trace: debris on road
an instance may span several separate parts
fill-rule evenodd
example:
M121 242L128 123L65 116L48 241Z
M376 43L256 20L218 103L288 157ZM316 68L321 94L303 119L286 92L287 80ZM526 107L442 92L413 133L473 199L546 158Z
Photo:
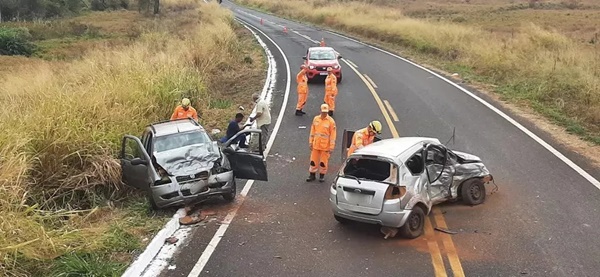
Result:
M282 257L280 256L273 256L275 257L273 258L282 259Z
M195 216L194 217L187 215L189 216L181 217L179 221L181 225L192 225L201 222L204 218L199 217Z
M440 227L435 227L434 230L435 230L449 234L456 234L459 232L451 231L446 229L438 228Z
M238 244L241 246L245 245L245 242L242 242Z
M168 270L172 270L176 269L176 265L170 265L168 268Z
M175 237L170 237L166 239L165 238L165 242L170 243L168 244L173 244L177 243L179 239Z
M305 129L308 127L304 126L300 126L297 128L301 129Z
M391 238L395 237L398 232L398 228L384 227L383 227L379 230L385 235L384 239L387 239L391 237Z

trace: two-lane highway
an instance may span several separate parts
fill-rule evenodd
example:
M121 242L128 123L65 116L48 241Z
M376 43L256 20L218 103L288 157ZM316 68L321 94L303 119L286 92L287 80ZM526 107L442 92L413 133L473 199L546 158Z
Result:
M600 201L600 190L581 174L540 143L542 139L534 139L481 102L431 73L387 53L345 37L240 7L224 0L222 5L231 8L240 20L252 26L273 53L278 66L278 77L272 112L275 121L287 82L291 82L290 96L277 134L268 156L269 182L255 182L243 204L224 233L215 233L219 226L214 223L196 229L190 241L172 260L177 268L163 271L162 276L271 276L521 276L597 276L600 271L600 246L596 238L600 237L600 219L596 216ZM385 124L382 137L409 136L432 136L446 142L456 127L456 136L451 148L481 156L495 177L500 190L489 196L483 205L471 207L458 203L441 205L429 216L425 236L412 240L397 238L385 240L378 227L361 224L342 226L334 220L328 200L329 185L340 164L341 133L343 129L359 129L375 118ZM334 118L337 124L338 136L336 151L330 161L330 170L325 183L306 183L309 156L308 139L310 124L323 100L324 85L310 84L306 117L295 116L295 81L287 79L287 73L295 77L307 48L322 38L344 56L343 81L339 86ZM434 227L448 228L459 233L452 235L434 231ZM215 250L202 256L212 239L213 243L208 248ZM569 158L571 153L557 147ZM597 176L599 172L595 169L590 174ZM285 72L288 63L292 72Z

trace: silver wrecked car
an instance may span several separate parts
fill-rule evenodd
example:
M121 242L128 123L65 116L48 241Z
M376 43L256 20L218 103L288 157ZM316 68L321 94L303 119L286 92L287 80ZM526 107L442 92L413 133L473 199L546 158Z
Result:
M400 234L407 238L415 238L423 234L425 217L431 210L432 206L445 201L462 199L466 204L475 205L483 203L486 195L485 184L493 179L486 167L478 157L461 152L448 149L437 139L420 137L404 137L392 139L383 139L358 150L346 159L330 189L330 200L335 219L342 223L356 221L381 225L385 227L399 228Z
M120 157L123 183L144 191L153 209L199 203L212 196L220 196L229 201L233 201L236 195L236 178L268 181L265 158L263 156L261 129L246 129L241 131L222 145L211 139L202 126L191 118L155 123L146 127L140 139L130 135L124 135ZM239 148L233 143L240 135L248 135L258 138L259 142L256 151L252 151L248 148Z

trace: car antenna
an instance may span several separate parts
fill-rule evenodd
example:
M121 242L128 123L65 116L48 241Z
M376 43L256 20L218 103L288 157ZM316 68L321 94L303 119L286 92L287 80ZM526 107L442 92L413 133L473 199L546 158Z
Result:
M457 128L453 127L453 132L451 137L446 144L447 146L449 142L452 141L453 146L455 143L455 129Z

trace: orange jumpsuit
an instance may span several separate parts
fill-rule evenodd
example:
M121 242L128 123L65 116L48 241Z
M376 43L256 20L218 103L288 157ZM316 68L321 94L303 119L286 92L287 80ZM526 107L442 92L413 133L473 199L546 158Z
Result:
M312 150L311 151L309 173L316 173L319 168L320 174L326 174L328 167L328 162L331 152L334 150L336 137L336 125L334 119L327 115L324 119L318 114L313 120L310 133L309 144Z
M335 99L338 93L337 84L337 77L333 74L331 74L326 77L325 82L325 91L324 102L329 105L329 109L332 113L335 109Z
M306 75L306 70L302 69L297 75L296 79L297 83L297 87L298 99L296 110L302 110L305 106L308 94L308 84L307 86L308 79Z
M191 117L195 120L198 121L198 117L197 112L193 107L189 106L188 111L184 110L182 106L180 104L174 111L170 119L171 120L180 119L184 119L190 117Z
M357 149L361 148L370 144L373 143L374 139L374 135L369 134L368 128L364 128L355 132L352 138L352 143L349 149L348 150L347 156L350 156Z

